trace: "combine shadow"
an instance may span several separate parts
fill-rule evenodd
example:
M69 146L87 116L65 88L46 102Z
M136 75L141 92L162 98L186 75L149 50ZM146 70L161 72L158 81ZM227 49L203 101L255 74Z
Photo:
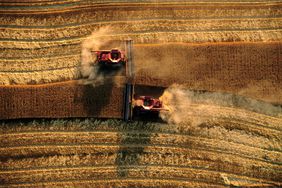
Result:
M138 107L134 107L133 109L133 113L132 120L135 121L149 122L166 123L166 122L161 119L159 115L161 113L159 112L152 112L140 113L140 109L139 111Z
M114 68L110 67L98 66L98 69L96 73L96 77L93 79L89 79L82 82L82 92L78 91L76 95L77 95L76 98L80 98L80 102L82 102L83 108L86 114L84 115L87 117L94 117L109 118L110 116L111 109L110 104L110 99L115 96L113 96L113 91L114 87L118 87L118 86L115 82L114 77L120 74L120 73L124 68L122 67L118 68L114 67Z
M146 166L143 166L140 162L140 157L145 154L146 154L145 148L150 145L151 141L151 132L148 128L148 123L139 121L140 122L136 122L128 123L125 127L127 128L121 127L123 128L121 132L120 133L120 148L117 154L116 160L115 163L117 165L117 169L118 177L121 178L125 178L130 177L129 172L129 171L133 169L142 171L146 170ZM142 170L140 165L142 165Z

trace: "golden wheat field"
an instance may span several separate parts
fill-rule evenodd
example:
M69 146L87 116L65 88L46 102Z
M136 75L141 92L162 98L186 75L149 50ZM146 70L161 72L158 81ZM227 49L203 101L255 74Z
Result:
M87 0L0 0L0 187L181 187L282 187L282 49L282 2L277 0ZM101 50L115 48L124 48L124 40L133 40L133 77L129 78L120 73L105 77L96 74L90 50ZM153 95L161 100L170 110L159 113L160 119L148 119L141 121L137 118L129 122L123 121L125 97L125 86L126 82L134 84L136 94Z
M152 186L171 187L179 186L192 187L259 186L277 187L281 185L281 129L281 119L255 114L251 122L248 118L228 119L224 118L228 113L228 109L220 109L221 115L197 126L191 126L189 122L176 125L171 124L132 122L134 123L126 123L116 120L101 121L92 119L80 120L35 121L20 124L16 123L1 124L1 180L4 185L10 187L32 187L51 186L58 187L62 186L73 187L122 187L148 187ZM264 126L266 121L268 125Z

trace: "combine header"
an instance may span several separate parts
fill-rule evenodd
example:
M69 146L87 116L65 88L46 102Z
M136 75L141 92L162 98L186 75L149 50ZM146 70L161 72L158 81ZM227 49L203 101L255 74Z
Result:
M132 100L134 92L133 80L134 74L133 57L132 52L133 54L133 41L131 40L127 41L126 42L127 60L126 68L127 82L125 87L124 98L124 106L123 113L124 111L123 119L126 121L128 121L132 119L133 112L132 105Z

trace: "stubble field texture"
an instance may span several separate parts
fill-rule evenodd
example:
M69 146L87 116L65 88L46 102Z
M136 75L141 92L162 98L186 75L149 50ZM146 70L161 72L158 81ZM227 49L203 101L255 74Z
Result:
M31 118L97 117L104 118L123 118L124 83L128 80L121 76L106 78L99 85L82 71L89 66L83 64L85 41L94 40L94 48L106 47L110 40L133 40L135 84L142 89L142 85L146 85L169 88L162 97L175 110L166 123L133 121L128 123L117 120L80 119L34 120L4 120L0 122L0 187L224 187L228 186L243 187L282 187L282 154L281 150L282 112L282 66L281 62L282 24L282 2L274 0L214 0L165 0L161 1L145 0L98 0L88 1L80 0L46 1L24 0L1 0L0 5L0 119ZM182 119L177 123L168 121L174 117ZM177 100L174 104L168 96L174 96Z

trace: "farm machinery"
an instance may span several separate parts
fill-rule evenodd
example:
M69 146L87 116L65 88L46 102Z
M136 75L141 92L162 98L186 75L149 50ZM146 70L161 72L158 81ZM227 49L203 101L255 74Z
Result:
M93 62L94 66L97 66L97 70L98 70L97 74L101 74L104 76L110 76L121 75L118 73L122 73L122 75L127 77L128 78L132 77L132 73L131 54L132 42L133 41L129 40L125 42L125 47L117 48L112 48L109 50L94 50L96 49L91 50L92 53L95 58L95 61ZM111 41L111 42L117 44L115 45L122 46L119 41Z
M153 96L135 96L133 100L133 109L135 113L139 115L139 114L152 113L158 113L161 111L167 111L168 109L164 107L162 101L160 101L160 99L152 97Z
M163 110L167 110L163 106L162 102L156 97L151 96L146 94L139 95L135 93L135 86L133 82L134 78L134 71L132 55L133 51L132 50L132 40L126 40L125 43L125 50L114 48L110 50L102 50L92 51L96 57L95 63L100 67L101 71L106 72L112 71L114 72L120 70L122 67L125 71L126 80L124 94L123 117L124 121L132 120L133 116L137 116L147 114L157 114ZM117 74L112 74L115 75Z
M93 51L91 51L95 53L96 57L96 62L101 66L125 66L127 61L127 59L125 55L125 52L121 50L114 48L116 49L107 50Z

